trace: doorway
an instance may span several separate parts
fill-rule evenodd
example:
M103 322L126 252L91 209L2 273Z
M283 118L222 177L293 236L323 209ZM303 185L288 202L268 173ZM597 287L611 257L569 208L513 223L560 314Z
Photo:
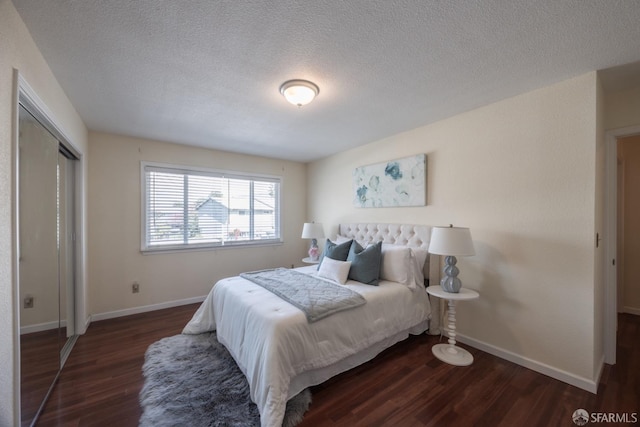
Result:
M623 212L627 209L623 206L628 204L626 197L630 189L626 188L629 184L625 182L624 177L630 166L625 164L621 161L619 165L618 141L631 137L640 137L640 125L606 132L606 140L605 227L605 274L604 329L604 349L605 363L612 365L616 363L616 347L617 319L618 311L626 311L624 306L620 307L624 298L624 286L619 290L619 280L629 280L622 278L624 266L630 263L630 254L625 253L626 243L618 241L622 238L625 242L630 234L629 225ZM625 194L625 200L620 200L621 194Z
M617 243L617 257L618 261L617 284L618 291L617 306L617 312L640 315L640 263L636 262L640 259L640 193L638 189L640 185L640 135L618 138L617 143L618 184Z

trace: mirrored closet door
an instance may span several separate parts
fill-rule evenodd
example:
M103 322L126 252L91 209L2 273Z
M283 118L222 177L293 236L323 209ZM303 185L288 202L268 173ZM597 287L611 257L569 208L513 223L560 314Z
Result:
M33 425L51 390L75 338L74 271L74 164L75 158L55 136L33 115L21 104L19 112L18 197L19 245L20 344L21 422L23 426Z

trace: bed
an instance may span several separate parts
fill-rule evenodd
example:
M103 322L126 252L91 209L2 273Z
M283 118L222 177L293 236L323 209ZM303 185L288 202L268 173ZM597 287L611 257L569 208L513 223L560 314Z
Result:
M343 286L367 301L361 305L346 309L311 322L308 314L295 306L296 302L288 302L253 281L250 275L239 276L223 279L216 283L205 300L182 332L193 335L216 330L218 340L227 348L248 380L252 399L259 407L262 427L281 426L287 401L308 387L319 384L336 375L370 360L385 349L413 334L425 333L439 334L439 303L431 304L422 282L423 277L438 281L439 258L427 254L431 228L427 226L383 224L341 224L334 244L343 246L354 240L363 248L381 241L382 261L387 267L376 287L349 279ZM326 277L320 277L334 261L330 259L326 265L301 267L286 273L310 280L327 281Z

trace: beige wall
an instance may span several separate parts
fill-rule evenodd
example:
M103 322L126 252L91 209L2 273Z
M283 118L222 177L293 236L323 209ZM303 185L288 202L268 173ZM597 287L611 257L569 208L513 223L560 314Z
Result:
M385 222L469 226L474 238L477 256L459 259L462 283L481 292L480 300L463 304L459 311L459 331L468 337L583 380L592 381L603 349L595 350L594 334L595 308L594 261L597 257L594 243L595 231L597 78L594 72L332 156L309 165L309 215L325 224L333 233L340 222ZM355 167L410 155L426 152L428 159L427 176L428 206L415 208L359 209L352 206L351 175Z
M14 333L16 326L14 322L14 291L12 279L13 273L12 263L14 256L12 248L12 199L13 177L12 173L13 145L12 134L14 126L13 68L17 69L53 113L58 125L64 130L80 152L85 152L87 141L87 131L80 118L60 87L40 53L10 0L0 0L0 322L3 326L0 330L0 364L2 371L0 375L0 425L17 425L17 411L14 390L19 379L14 370L16 344Z
M619 311L636 314L640 314L640 264L633 261L640 259L640 194L638 190L640 186L640 136L634 136L619 139L619 146L618 157L621 162L622 172L621 205L623 211L620 216L624 235L621 242L623 250L619 257L623 257L620 264L622 280L619 284L622 292L622 298L620 302Z
M640 125L640 86L612 92L608 91L605 95L605 129L610 130Z
M307 242L300 238L303 223L308 220L306 216L306 165L301 163L235 154L186 146L92 132L89 138L89 155L91 166L89 178L89 261L90 313L94 315L143 306L205 296L217 280L247 271L277 266L301 265L301 259L305 256ZM284 245L238 249L232 248L174 253L141 254L140 250L141 242L141 190L140 161L158 162L282 176L282 220ZM140 294L131 294L131 284L135 281L140 282Z

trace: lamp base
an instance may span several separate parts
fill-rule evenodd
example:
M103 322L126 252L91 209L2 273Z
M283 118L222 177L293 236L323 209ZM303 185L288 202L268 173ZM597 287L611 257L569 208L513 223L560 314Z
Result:
M432 347L432 353L441 361L457 366L467 366L473 364L473 356L466 350L457 346L449 344L437 344Z
M311 261L315 262L319 260L319 248L317 243L317 239L313 238L311 241L310 247L308 251L309 257Z
M459 293L462 286L461 281L457 277L459 270L456 266L457 260L455 256L445 256L445 266L443 269L444 276L441 280L440 284L442 288L445 292L454 293Z

